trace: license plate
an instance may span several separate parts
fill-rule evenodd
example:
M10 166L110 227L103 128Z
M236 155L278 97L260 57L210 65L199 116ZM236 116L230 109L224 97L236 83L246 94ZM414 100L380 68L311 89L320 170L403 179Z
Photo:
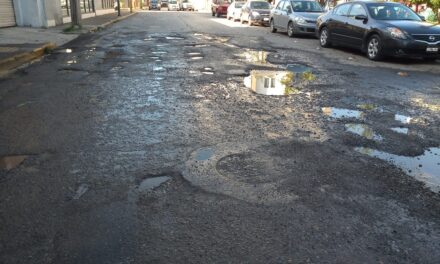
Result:
M438 52L439 48L437 47L427 47L426 51L429 52Z
M269 21L269 18L263 18L263 21Z

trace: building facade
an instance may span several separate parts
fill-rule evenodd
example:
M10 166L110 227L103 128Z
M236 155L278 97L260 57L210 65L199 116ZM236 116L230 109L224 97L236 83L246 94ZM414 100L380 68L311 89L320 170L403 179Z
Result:
M27 27L50 27L59 25L70 22L70 0L0 0L0 27L22 26ZM81 11L83 18L114 12L114 0L80 0Z

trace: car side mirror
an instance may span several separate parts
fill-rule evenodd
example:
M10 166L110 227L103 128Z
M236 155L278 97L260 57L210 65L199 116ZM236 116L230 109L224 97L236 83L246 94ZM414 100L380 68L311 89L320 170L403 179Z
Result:
M424 16L420 15L419 16L422 21L426 21L426 18Z
M361 20L365 22L369 19L368 18L366 15L356 15L354 18L357 20Z
M287 14L292 14L292 9L289 8L287 11Z

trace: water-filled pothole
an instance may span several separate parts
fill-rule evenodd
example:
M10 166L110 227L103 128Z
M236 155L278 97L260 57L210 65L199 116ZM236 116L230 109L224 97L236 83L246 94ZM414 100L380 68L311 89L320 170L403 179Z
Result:
M299 73L312 72L312 68L305 65L299 64L287 64L286 69L288 71L290 71L297 74Z
M158 187L162 184L170 180L172 178L169 176L160 176L158 177L148 178L142 181L137 189L142 192L149 191L150 191Z
M196 156L195 155L196 160L201 161L205 161L211 158L214 154L214 149L212 148L206 147L208 148L202 148L197 151Z
M291 93L294 75L287 71L272 71L256 70L252 70L250 76L244 78L244 83L247 88L249 88L256 93L266 95L287 95Z
M430 148L425 151L422 155L413 157L403 156L388 153L373 149L360 147L354 149L361 153L384 160L400 168L410 175L423 182L432 190L436 192L440 192L440 148Z
M403 124L407 124L411 123L412 119L413 118L408 116L397 114L396 113L394 119L399 122Z
M381 141L383 140L382 136L379 135L375 133L373 129L367 125L363 124L357 124L351 123L349 124L345 124L346 130L351 133L364 137L371 140Z
M166 39L169 40L184 40L184 38L183 37L173 36L166 36Z
M362 119L364 118L364 114L362 111L347 109L331 107L322 107L322 112L326 115L333 118L340 119L345 119L351 118L358 119Z
M409 129L408 128L400 127L395 127L391 128L391 130L397 133L403 134L407 134L409 133Z

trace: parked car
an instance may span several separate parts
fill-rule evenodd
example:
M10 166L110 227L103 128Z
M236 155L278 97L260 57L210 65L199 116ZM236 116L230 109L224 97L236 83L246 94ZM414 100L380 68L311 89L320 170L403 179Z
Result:
M227 19L231 19L234 21L239 20L241 16L241 12L242 8L245 3L244 1L233 1L229 6L227 12Z
M389 2L361 2L357 1L339 5L330 12L320 17L317 22L317 32L322 47L328 47L332 44L337 44L356 48L360 49L366 53L369 59L374 60L379 60L386 56L392 56L421 57L431 61L440 58L440 26L427 23L412 10L402 4Z
M259 24L268 25L269 23L269 19L271 6L267 1L255 0L250 0L246 2L246 3L242 8L241 15L240 19L241 23L247 22L250 26L254 24L255 23Z
M150 10L155 9L159 9L158 2L157 0L150 0L149 4L149 8Z
M211 8L212 16L216 16L219 17L227 14L227 10L230 4L230 1L228 0L212 0Z
M170 0L168 4L168 11L178 11L179 9L179 5L176 0Z
M285 0L279 2L277 6L271 11L270 18L270 23L271 31L275 32L279 30L287 31L288 36L292 37L297 34L308 34L315 35L316 22L318 17L323 14L324 10L318 2L311 0Z
M188 0L182 0L180 3L180 10L189 11L194 11L194 7L192 3Z
M168 10L169 6L168 8L168 0L158 0L160 1L159 4L159 10Z

